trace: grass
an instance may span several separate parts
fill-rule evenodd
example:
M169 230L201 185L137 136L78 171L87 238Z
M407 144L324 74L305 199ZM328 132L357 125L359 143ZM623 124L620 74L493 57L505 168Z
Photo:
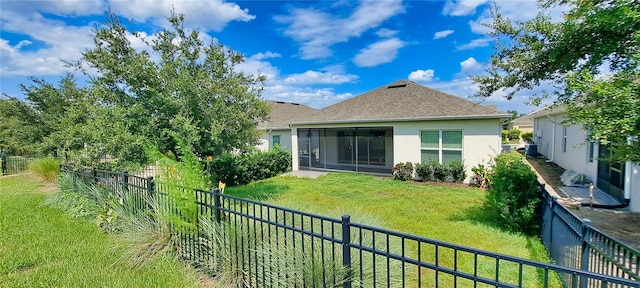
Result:
M29 164L29 170L33 171L37 175L46 181L51 182L55 181L57 177L60 173L60 164L56 159L52 158L40 158L35 160Z
M452 243L509 255L541 261L548 261L543 244L536 238L508 232L501 228L496 214L483 205L486 192L475 188L444 186L395 181L390 178L382 178L368 175L345 173L332 173L317 179L308 179L292 177L277 177L238 187L228 187L224 193L241 197L254 199L285 207L338 218L343 214L372 215L381 221L384 228ZM529 286L539 286L540 280L533 270L527 275ZM423 250L423 259L429 259L434 256ZM366 222L365 219L352 218L352 222ZM491 263L486 268L491 272ZM448 261L442 257L440 261Z
M127 265L116 264L116 260L122 251L114 247L117 242L115 237L107 235L99 230L94 223L73 218L56 209L41 204L51 192L52 187L43 185L31 172L17 175L0 177L0 253L0 287L101 287L107 285L111 287L195 287L198 276L192 269L169 256L156 258L148 265L138 268L133 268Z

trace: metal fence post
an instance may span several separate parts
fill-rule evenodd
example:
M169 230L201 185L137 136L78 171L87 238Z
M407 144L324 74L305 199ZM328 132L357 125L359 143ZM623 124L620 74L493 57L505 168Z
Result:
M146 178L147 180L147 195L149 198L148 204L147 207L149 210L153 210L152 204L150 204L153 203L153 199L155 191L154 192L155 187L154 182L154 177L152 176L150 176Z
M2 168L1 175L6 175L7 173L7 161L6 152L2 152L1 154L0 152L1 164Z
M214 188L213 193L214 191L214 199L215 219L218 224L221 220L220 201L220 189L218 188Z
M558 203L557 204L558 199L557 196L551 196L551 203L550 208L551 212L550 219L548 227L549 231L549 236L548 243L549 253L553 259L553 223L555 218L556 212L555 210Z
M123 171L122 174L122 187L123 191L124 191L128 190L129 176L129 175L128 171Z
M350 215L342 215L342 248L344 276L343 279L343 288L351 288L352 284L351 275L351 257L350 244L351 240L350 233Z
M96 168L92 168L92 172L93 182L97 183L98 181L97 176L97 172Z
M582 249L581 258L581 270L588 272L589 270L589 262L590 258L589 247L589 231L591 228L591 221L587 218L583 219L583 224L581 232ZM580 284L580 288L588 288L588 280L586 277L582 277Z

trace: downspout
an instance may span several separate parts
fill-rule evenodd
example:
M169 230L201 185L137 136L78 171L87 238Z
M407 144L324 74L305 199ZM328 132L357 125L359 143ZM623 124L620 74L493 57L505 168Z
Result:
M551 144L551 157L549 160L550 162L554 162L555 150L556 142L555 144L556 128L556 118L554 115L553 121L549 121L552 123L553 127L552 139Z

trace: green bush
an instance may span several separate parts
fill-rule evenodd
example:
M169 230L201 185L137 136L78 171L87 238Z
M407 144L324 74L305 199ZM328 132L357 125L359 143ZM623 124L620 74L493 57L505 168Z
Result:
M448 167L449 173L451 177L452 177L454 182L461 183L463 182L467 175L466 174L466 168L461 160L455 160L453 161L447 165Z
M501 154L495 158L495 164L492 172L489 177L491 183L489 188L488 199L489 203L496 209L505 226L510 230L523 232L529 235L534 235L539 232L539 218L536 212L540 200L538 190L539 186L536 175L524 161L522 155L515 152Z
M413 175L414 169L413 163L409 162L403 163L405 162L400 162L393 167L392 172L394 179L394 180L398 180L405 181L412 179Z
M513 130L509 130L508 133L507 138L510 140L518 140L520 137L521 131L517 129L511 129Z
M419 178L423 181L432 181L434 180L434 176L435 166L438 166L439 164L437 160L430 159L421 163L416 163L415 168L416 166L416 173Z
M533 143L533 132L525 132L527 133L522 133L522 135L521 135L524 142L529 143Z
M214 183L222 182L230 186L241 185L247 184L251 182L272 177L289 170L291 166L291 153L277 146L267 152L255 152L237 155L226 153L219 157L205 163Z
M450 175L450 171L448 166L437 163L438 164L434 165L434 170L433 175L436 181L444 182L447 181L447 180Z
M472 179L474 180L475 184L478 188L485 189L488 187L489 179L488 181L488 176L489 172L488 167L483 164L478 164L478 165L471 168L471 169L473 173Z
M502 141L503 143L508 142L509 136L509 132L506 130L502 130L501 133L502 137Z
M29 169L37 175L46 181L51 182L57 178L60 173L60 164L56 159L52 158L40 158L35 160L29 164Z

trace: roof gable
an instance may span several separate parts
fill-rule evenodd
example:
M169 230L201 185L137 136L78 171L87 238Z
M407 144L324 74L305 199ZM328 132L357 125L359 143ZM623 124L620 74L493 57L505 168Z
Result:
M340 122L366 121L403 120L441 118L471 118L475 117L504 118L508 116L492 107L485 106L460 97L443 92L405 80L400 80L327 107L310 117L292 122L299 123Z
M310 114L315 114L318 110L305 105L289 102L266 100L267 104L271 107L271 110L268 119L259 123L257 128L261 130L272 129L289 129L289 124L292 122L301 120L307 118Z

